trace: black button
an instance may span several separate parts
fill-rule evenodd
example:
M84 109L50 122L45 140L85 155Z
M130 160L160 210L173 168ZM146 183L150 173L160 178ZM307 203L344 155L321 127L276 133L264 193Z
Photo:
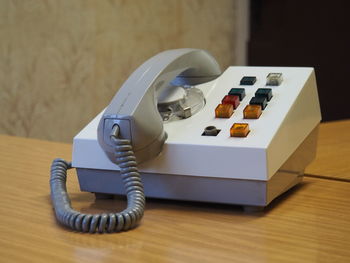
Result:
M266 101L270 101L272 97L272 89L268 88L260 88L255 92L255 96L258 97L264 97L268 100Z
M241 85L254 85L254 84L256 81L256 77L254 76L245 76L241 79L240 84Z
M203 134L202 132L202 136L217 136L221 130L216 128L215 126L209 126L205 128Z
M260 105L263 111L267 105L267 101L265 97L254 97L250 100L249 104L252 105Z
M228 94L230 95L234 95L238 96L240 101L242 101L246 94L245 93L245 89L243 88L232 88L229 92Z

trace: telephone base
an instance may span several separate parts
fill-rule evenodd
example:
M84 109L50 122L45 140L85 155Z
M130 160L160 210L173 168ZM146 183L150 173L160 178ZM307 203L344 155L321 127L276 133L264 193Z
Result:
M146 197L165 199L207 202L255 206L266 206L275 198L302 181L302 174L298 174L294 172L281 171L276 173L269 181L246 180L222 178L196 177L180 175L141 174L144 186ZM99 197L101 193L108 194L125 195L121 178L118 171L88 169L80 168L77 171L81 190L97 193Z
M313 68L255 67L229 67L224 73L211 82L196 85L195 88L200 89L205 99L205 106L190 118L164 122L163 127L168 136L159 155L149 160L138 164L138 168L142 177L146 197L181 200L221 203L265 207L275 198L301 181L305 168L315 158L317 135L317 127L321 119L315 75ZM74 139L72 166L77 169L81 190L96 193L115 194L124 195L123 184L119 175L119 167L109 159L98 140L98 128L105 111L94 118ZM216 119L216 109L231 91L234 97L240 99L240 103L230 117L224 115ZM265 110L257 118L245 118L245 109L253 102L252 106L257 102L261 102L260 108ZM231 130L235 124L242 124L249 130L246 137L232 137ZM283 76L276 85L270 87L268 82L270 74ZM221 131L212 136L203 136L203 133L209 126ZM252 85L242 85L241 80L252 75L255 81ZM256 95L267 91L268 99Z
M305 167L312 161L316 153L318 130L318 125L302 143L274 175L268 180L250 180L230 178L208 177L188 176L184 175L166 174L141 173L146 197L166 199L208 202L263 207L267 206L271 201L297 184L302 181ZM78 177L81 190L96 193L120 195L125 195L122 181L118 171L98 169L77 168Z

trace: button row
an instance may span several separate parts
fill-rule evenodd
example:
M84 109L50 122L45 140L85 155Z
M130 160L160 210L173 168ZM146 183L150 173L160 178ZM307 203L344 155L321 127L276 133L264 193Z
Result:
M248 123L235 123L231 126L230 131L230 137L246 137L250 131ZM202 132L202 136L217 136L221 130L218 129L214 126L209 126L205 128L203 134Z
M283 80L282 73L269 73L266 78L266 85L269 86L279 86L282 82ZM254 85L256 81L257 80L255 76L244 76L240 81L240 85Z

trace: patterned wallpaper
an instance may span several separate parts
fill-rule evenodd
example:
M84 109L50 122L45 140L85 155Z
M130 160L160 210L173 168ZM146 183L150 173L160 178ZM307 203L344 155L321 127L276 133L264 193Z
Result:
M125 79L145 60L159 52L168 49L186 47L202 48L208 50L216 57L223 69L235 62L234 52L236 36L235 31L236 1L232 0L114 0L24 0L0 0L0 102L1 110L0 133L59 141L71 142L74 135L106 106Z

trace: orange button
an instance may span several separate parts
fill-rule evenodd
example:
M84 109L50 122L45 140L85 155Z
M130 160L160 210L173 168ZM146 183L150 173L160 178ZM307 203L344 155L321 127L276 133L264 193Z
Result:
M220 104L216 107L215 112L215 117L218 118L230 118L232 115L234 111L233 109L233 105L231 104Z
M230 136L233 137L246 137L248 134L250 132L248 123L234 123L230 129Z
M260 105L247 105L244 110L243 113L245 119L258 119L262 113L262 109Z

